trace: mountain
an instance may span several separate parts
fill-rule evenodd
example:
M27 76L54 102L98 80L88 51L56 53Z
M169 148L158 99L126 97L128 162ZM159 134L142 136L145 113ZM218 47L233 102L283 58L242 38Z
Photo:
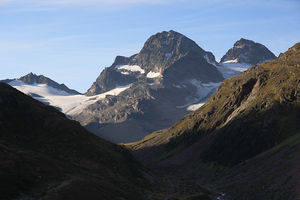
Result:
M89 130L99 136L116 143L137 141L153 131L166 128L174 123L188 113L202 106L208 97L214 94L223 79L238 75L253 65L249 63L235 63L229 62L217 63L212 53L204 50L193 41L181 34L174 31L165 31L151 36L146 42L140 52L130 57L117 56L113 64L103 70L86 94L82 95L43 76L38 76L31 73L19 79L5 80L9 84L21 91L44 103L52 106L63 112L69 117L78 121ZM250 49L246 49L246 54L251 54Z
M244 63L248 64L255 65L268 61L275 59L276 57L274 54L263 45L259 43L253 42L253 41L242 38L236 42L232 48L228 50L226 54L221 58L221 63L231 63L229 62L238 63Z
M77 122L67 119L62 113L51 107L43 104L22 93L10 86L4 83L0 83L0 199L31 199L58 200L62 199L66 200L70 199L74 200L87 199L144 199L144 188L149 182L144 177L148 173L136 162L132 158L128 151L118 146L104 140L88 132Z
M241 38L240 40L236 41L233 47L228 50L226 54L222 57L220 62L217 66L218 70L222 73L225 79L230 78L230 77L239 75L243 72L245 71L253 65L255 65L270 61L276 58L276 56L263 45L250 40L248 40Z
M152 133L139 142L125 145L134 151L137 158L147 165L167 171L188 174L194 178L200 180L207 176L204 171L213 171L214 175L219 174L219 177L213 176L208 182L226 193L229 199L296 199L300 197L299 190L300 186L299 161L300 150L299 135L300 126L299 122L300 118L300 43L297 43L277 59L252 67L241 75L233 77L223 81L216 94L209 98L206 104L194 112L189 114L169 128Z
M198 80L205 82L217 82L222 80L222 75L210 64L216 64L215 58L211 52L206 52L190 39L179 33L172 30L168 32L165 31L152 36L148 39L139 53L129 57L117 56L111 67L105 69L100 75L92 86L87 92L87 95L93 95L105 92L114 88L117 86L133 83L139 79L143 80L159 78L163 78L165 82L169 81L173 82L180 82L188 80L195 77L194 73L199 76ZM180 73L181 76L174 77L176 73ZM185 73L179 72L185 70ZM175 81L171 79L176 77Z
M205 51L192 40L177 32L173 31L165 31L151 36L146 42L140 52L130 57L117 56L113 64L109 67L104 69L96 81L87 92L86 95L91 97L97 95L110 91L117 87L123 86L129 87L116 96L106 96L106 98L99 100L73 115L71 117L79 122L89 130L104 138L117 143L135 141L141 139L147 134L159 129L166 128L189 112L201 103L209 96L215 92L220 82L224 79L222 75L215 66L217 64L212 53Z
M44 84L55 89L66 92L66 93L74 95L75 94L81 94L75 90L71 89L69 89L66 85L62 84L58 84L58 83L54 81L49 78L42 75L38 75L34 74L32 72L28 74L17 79L8 79L0 81L9 84L14 84L13 81L16 81L20 83L20 81L24 84L31 85L35 85Z

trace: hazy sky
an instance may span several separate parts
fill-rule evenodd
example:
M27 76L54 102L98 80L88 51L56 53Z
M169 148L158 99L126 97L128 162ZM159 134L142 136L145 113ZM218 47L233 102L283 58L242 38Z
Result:
M277 55L285 51L296 42L300 42L300 0L294 0L0 0L0 79L16 78L31 72L47 76L60 83L65 83L68 87L73 88L81 92L85 92L100 73L104 67L111 65L117 55L129 56L139 52L147 38L155 33L171 29L180 32L193 40L204 49L213 52L218 62L234 42L242 37L264 44Z

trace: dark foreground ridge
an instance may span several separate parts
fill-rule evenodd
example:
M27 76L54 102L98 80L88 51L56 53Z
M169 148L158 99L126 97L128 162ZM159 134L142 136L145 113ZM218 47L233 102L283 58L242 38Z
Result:
M141 166L134 161L131 156L125 149L99 138L88 132L77 122L68 119L60 112L35 100L4 83L0 83L0 199L67 199L71 200L78 199L143 199L143 188L147 183L142 174L145 174Z

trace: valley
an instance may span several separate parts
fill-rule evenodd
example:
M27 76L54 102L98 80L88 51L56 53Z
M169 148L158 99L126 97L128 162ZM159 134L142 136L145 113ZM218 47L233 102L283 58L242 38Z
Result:
M263 45L242 38L233 45L218 63L211 52L205 51L192 40L175 31L165 31L149 37L140 52L130 57L117 56L113 64L103 70L91 87L84 95L44 76L31 73L18 79L5 79L0 84L0 174L0 199L7 199L53 200L67 199L88 199L191 200L236 200L240 199L255 200L295 200L299 197L300 115L300 43L296 44L277 58Z

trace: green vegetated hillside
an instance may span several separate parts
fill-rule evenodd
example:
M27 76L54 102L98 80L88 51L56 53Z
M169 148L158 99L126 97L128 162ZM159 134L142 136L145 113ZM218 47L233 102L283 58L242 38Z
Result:
M142 167L132 159L132 157L128 151L121 147L101 139L88 132L77 122L67 119L62 113L51 107L43 104L7 85L0 82L0 199L85 199L144 199L144 186L147 185L147 180L143 177L147 174Z
M212 179L211 183L216 184L227 191L234 199L295 199L299 192L300 185L299 164L300 155L299 144L300 122L300 43L297 43L276 60L252 67L241 75L223 81L216 94L211 97L203 107L185 117L170 128L152 133L139 142L125 145L133 150L137 158L147 165L160 169L167 168L169 172L175 169L180 169L185 173L193 173L200 176L201 169L207 169L221 174L218 180Z

